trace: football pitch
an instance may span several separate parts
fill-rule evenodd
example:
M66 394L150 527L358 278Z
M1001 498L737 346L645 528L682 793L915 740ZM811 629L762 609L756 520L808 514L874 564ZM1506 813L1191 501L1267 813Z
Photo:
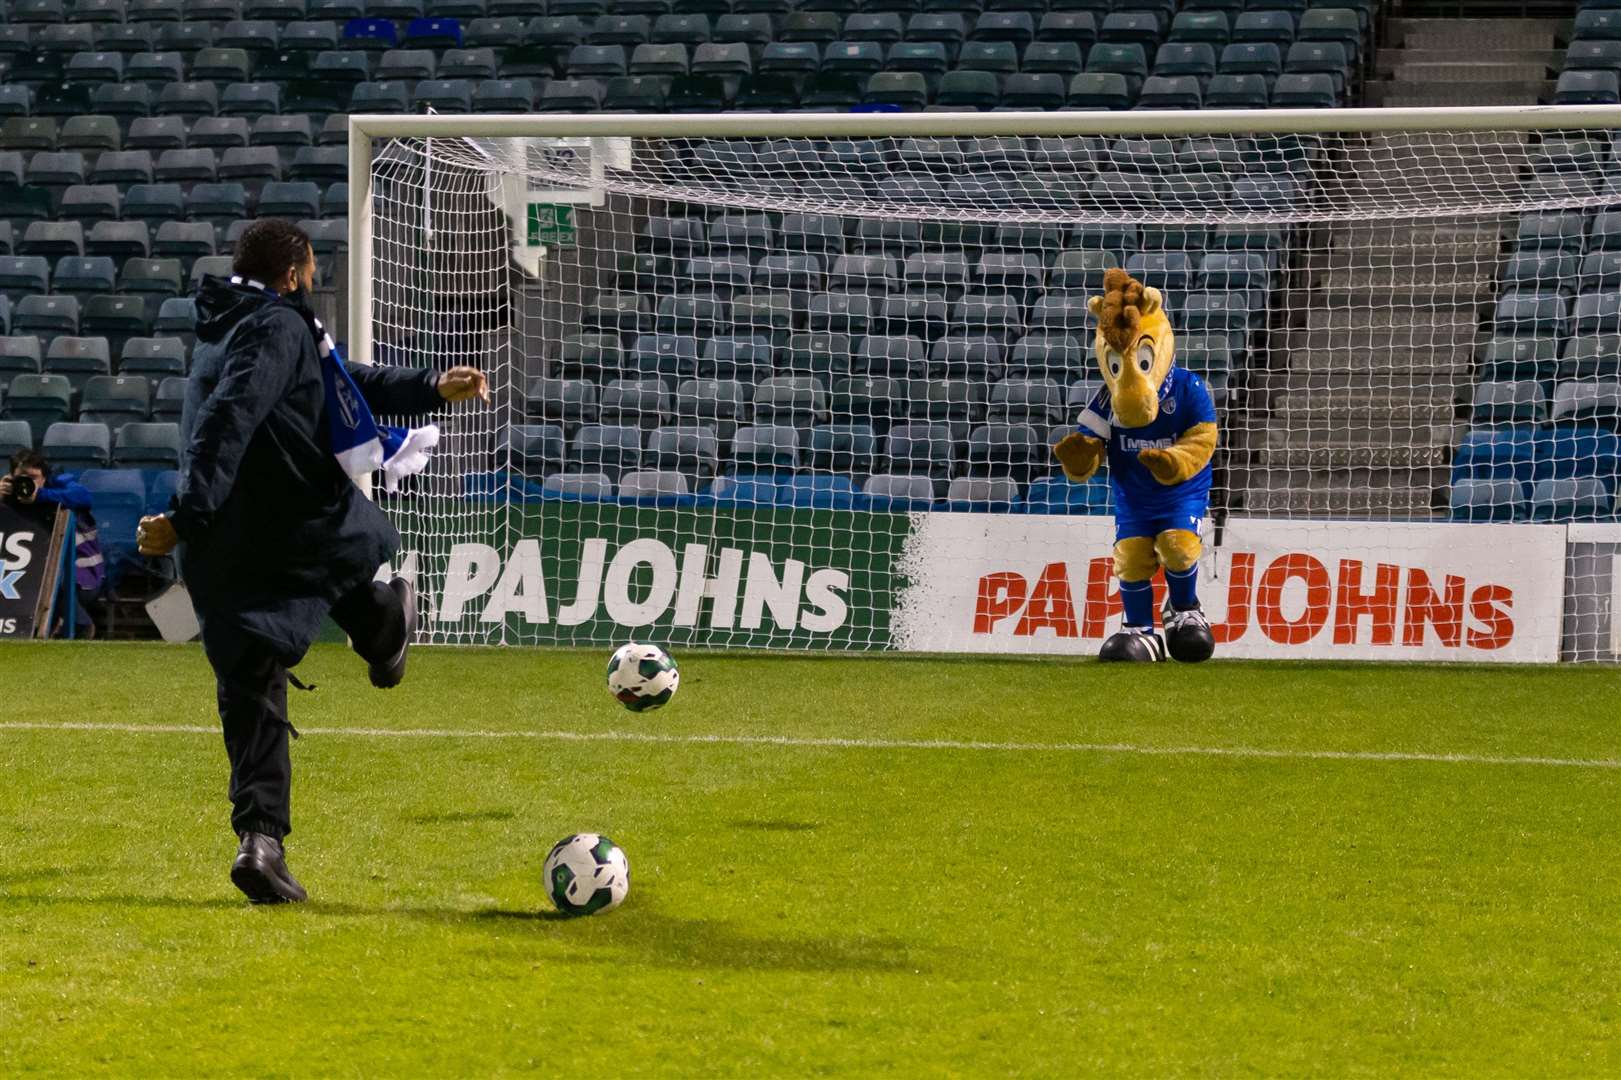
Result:
M290 865L312 894L308 905L251 909L230 884L225 761L201 651L153 646L6 645L0 733L0 1075L550 1076L1621 1075L1621 672L1604 668L1512 668L1234 663L1108 667L1089 662L682 655L682 689L664 711L629 714L602 687L606 653L419 649L402 689L379 694L345 649L320 646L298 671L318 691L292 694L295 783ZM620 910L579 921L551 915L539 871L551 843L577 830L607 833L629 854L632 891Z

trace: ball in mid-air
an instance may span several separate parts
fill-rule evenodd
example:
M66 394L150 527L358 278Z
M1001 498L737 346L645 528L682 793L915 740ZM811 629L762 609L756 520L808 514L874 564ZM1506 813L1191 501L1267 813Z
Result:
M607 670L607 687L614 697L632 711L641 711L661 707L672 698L679 685L679 672L673 659L662 649L654 645L629 643L616 650L610 659Z
M625 900L629 886L628 861L622 849L606 836L588 833L572 835L554 845L544 862L543 877L547 892L557 909L565 915L578 916L597 914L614 909Z

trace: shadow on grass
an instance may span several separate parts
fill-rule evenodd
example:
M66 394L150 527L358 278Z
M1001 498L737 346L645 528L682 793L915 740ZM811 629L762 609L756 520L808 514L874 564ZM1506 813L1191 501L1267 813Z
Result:
M777 832L788 833L813 831L821 827L820 822L800 821L785 819L741 819L728 822L733 828L765 832Z
M315 900L305 904L255 908L242 899L122 895L33 895L0 895L0 912L10 908L90 907L135 910L243 911L272 918L367 918L419 920L509 937L522 937L568 945L570 952L545 956L545 962L594 964L636 962L662 968L795 971L800 972L884 972L923 971L917 945L893 938L864 935L833 936L755 935L721 920L672 917L651 908L645 898L633 908L600 918L573 919L551 910L469 909L428 905L377 906Z
M513 811L508 809L492 809L490 810L410 815L405 816L403 820L412 824L425 825L494 822L511 820L515 815Z

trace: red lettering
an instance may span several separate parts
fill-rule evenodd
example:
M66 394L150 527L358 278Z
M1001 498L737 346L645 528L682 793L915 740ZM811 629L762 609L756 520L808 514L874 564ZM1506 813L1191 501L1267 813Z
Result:
M1403 632L1403 644L1409 646L1422 646L1425 642L1425 625L1432 624L1442 644L1450 648L1458 648L1462 640L1465 581L1461 576L1445 575L1445 599L1434 592L1427 572L1415 568L1409 570L1406 601L1406 619Z
M1256 592L1257 623L1266 636L1277 643L1290 645L1308 642L1322 629L1328 619L1333 590L1327 568L1317 559L1305 553L1291 553L1276 559L1261 576ZM1281 608L1282 593L1287 582L1295 577L1305 581L1308 601L1299 620L1291 622L1284 617Z
M1016 636L1032 636L1038 629L1050 627L1062 638L1075 638L1078 632L1065 562L1054 562L1046 566L1031 593L1026 607L1014 632Z
M1499 585L1488 585L1475 590L1471 597L1471 613L1473 618L1484 625L1483 629L1470 628L1467 638L1470 647L1486 650L1502 648L1513 639L1514 626L1510 613L1512 609L1513 593L1508 587Z
M984 576L980 579L974 621L974 634L990 634L997 622L1009 617L1023 606L1027 592L1027 584L1024 577L1016 573L1002 572Z
M1102 638L1106 627L1106 622L1110 615L1121 610L1117 586L1113 574L1113 558L1095 558L1089 561L1085 602L1079 634L1085 638Z
M1212 626L1213 638L1218 645L1238 640L1248 630L1256 558L1253 552L1237 552L1232 556L1227 607L1225 621Z
M1346 559L1340 561L1333 640L1336 645L1356 644L1359 618L1364 615L1372 616L1370 644L1377 646L1394 644L1395 638L1400 578L1400 569L1397 565L1380 563L1376 565L1372 592L1362 592L1363 564L1359 561Z

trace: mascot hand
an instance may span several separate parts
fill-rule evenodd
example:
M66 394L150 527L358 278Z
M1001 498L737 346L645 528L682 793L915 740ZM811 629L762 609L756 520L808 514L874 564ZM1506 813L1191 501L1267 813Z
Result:
M1104 445L1101 440L1075 432L1066 436L1055 445L1052 451L1061 464L1066 477L1073 482L1082 483L1088 480L1097 469L1104 455Z
M1179 455L1174 455L1172 451L1164 449L1146 449L1139 452L1139 460L1150 472L1160 484L1169 486L1180 483L1187 478L1183 475L1184 465Z
M1217 430L1215 424L1207 422L1193 426L1170 447L1163 449L1146 449L1139 452L1138 459L1162 485L1171 486L1186 481L1198 473L1210 462L1217 444Z

